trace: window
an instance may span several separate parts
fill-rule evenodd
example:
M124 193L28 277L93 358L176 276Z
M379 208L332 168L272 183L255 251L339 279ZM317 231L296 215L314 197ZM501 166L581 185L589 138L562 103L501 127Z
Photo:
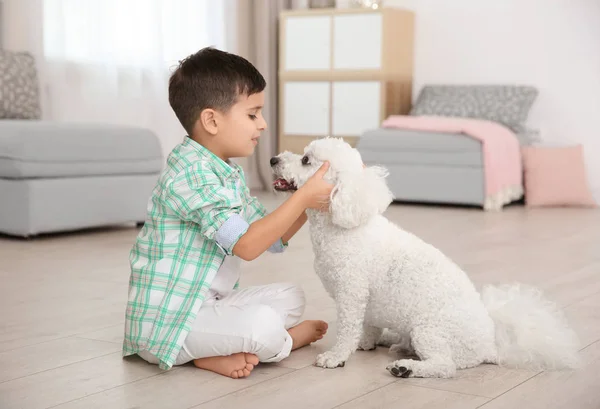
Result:
M211 45L223 49L225 44L224 11L224 1L198 0L44 0L44 53L48 60L52 60L95 65L112 65L122 67L143 67L172 66L179 60L203 47Z

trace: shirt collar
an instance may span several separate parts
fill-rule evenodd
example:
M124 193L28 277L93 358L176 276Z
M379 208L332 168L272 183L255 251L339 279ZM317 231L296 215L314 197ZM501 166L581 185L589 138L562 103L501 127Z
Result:
M234 177L238 175L239 171L239 166L236 164L230 161L225 162L211 151L202 145L192 139L188 136L186 136L183 141L183 145L192 149L197 152L200 157L205 159L209 161L215 165L217 172L227 178Z

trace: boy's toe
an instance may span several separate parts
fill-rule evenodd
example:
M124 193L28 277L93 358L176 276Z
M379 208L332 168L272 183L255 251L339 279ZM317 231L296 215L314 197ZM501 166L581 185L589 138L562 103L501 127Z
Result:
M230 376L232 377L230 378L237 379L238 377L238 372L239 371L236 370L232 371L232 372Z
M251 371L247 369L244 369L243 371L243 375L244 377L248 377L249 376Z
M254 369L254 365L249 363L247 363L245 369L249 371L252 371Z

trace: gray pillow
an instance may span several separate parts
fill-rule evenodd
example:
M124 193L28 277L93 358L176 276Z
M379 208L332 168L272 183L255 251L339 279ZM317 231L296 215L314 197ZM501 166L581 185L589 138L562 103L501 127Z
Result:
M421 116L426 115L483 119L497 122L511 129L516 133L523 129L530 110L538 94L538 89L529 86L493 85L428 85L422 89L409 115Z
M13 52L0 50L0 119L39 119L41 116L41 112L38 80L34 57L30 54L25 52Z

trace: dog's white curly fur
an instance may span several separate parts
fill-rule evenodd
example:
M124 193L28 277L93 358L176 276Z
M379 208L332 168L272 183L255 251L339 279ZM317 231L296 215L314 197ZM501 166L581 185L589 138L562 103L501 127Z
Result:
M382 215L393 199L385 181L386 169L379 167L364 167L359 152L339 138L325 138L314 141L306 147L304 156L285 152L277 156L278 161L272 161L274 175L289 182L291 186L301 187L326 160L331 164L325 179L336 185L332 194L329 212L309 211L310 232L315 256L315 269L325 288L336 303L338 318L338 331L336 343L331 349L316 358L316 366L331 368L343 366L356 349L373 350L377 343L392 346L393 350L416 354L419 359L401 359L391 363L387 368L393 375L401 377L453 377L458 369L469 368L484 363L492 363L521 368L544 369L574 368L579 363L577 335L569 328L556 305L544 299L538 290L517 285L484 288L481 295L463 270L438 249L392 223Z

